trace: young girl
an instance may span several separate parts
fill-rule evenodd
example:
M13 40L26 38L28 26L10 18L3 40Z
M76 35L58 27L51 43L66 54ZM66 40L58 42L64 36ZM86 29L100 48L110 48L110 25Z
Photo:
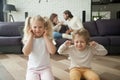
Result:
M39 16L32 17L28 17L26 20L24 30L24 35L23 40L24 46L22 52L23 50L24 55L25 55L29 56L28 65L27 71L26 80L54 80L53 73L52 75L50 64L50 54L54 54L56 51L56 49L53 43L52 44L51 36L52 30L50 21L45 18L42 17L38 15Z
M78 30L73 33L73 43L71 41L67 41L63 44L62 44L58 50L58 53L61 54L69 54L70 59L71 63L70 68L70 80L80 80L81 78L82 77L83 77L88 80L100 80L99 76L92 70L90 65L91 63L91 61L94 55L105 55L107 54L107 50L101 45L94 41L89 42L89 38L90 38L88 31L82 28ZM74 43L74 45L72 44Z

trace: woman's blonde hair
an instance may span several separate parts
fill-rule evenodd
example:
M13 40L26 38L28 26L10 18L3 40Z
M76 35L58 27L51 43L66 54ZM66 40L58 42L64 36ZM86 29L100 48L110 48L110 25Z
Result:
M40 21L44 23L44 26L47 31L48 29L48 35L50 38L54 38L52 36L52 24L50 20L46 17L42 17L39 15L32 17L27 17L25 23L24 29L23 30L24 34L23 39L24 41L24 37L25 39L28 35L29 37L29 30L31 29L31 25L33 22L34 21Z
M76 35L83 36L87 44L89 44L90 39L90 35L88 31L89 30L84 29L86 28L82 28L78 30L75 30L72 35L73 36L73 40L74 40Z

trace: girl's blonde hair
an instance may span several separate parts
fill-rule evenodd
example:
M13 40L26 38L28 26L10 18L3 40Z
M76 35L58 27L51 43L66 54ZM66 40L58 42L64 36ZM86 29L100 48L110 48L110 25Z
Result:
M83 36L87 44L89 44L90 39L90 35L88 31L89 30L84 29L86 28L82 28L78 30L75 30L72 35L73 36L73 40L74 40L76 35Z
M48 35L50 38L54 38L52 36L52 24L50 20L46 17L42 17L39 15L32 17L27 17L25 23L25 25L23 31L24 32L23 41L28 35L29 37L29 30L31 29L31 25L33 22L34 21L40 21L44 23L44 26L47 31L48 31Z

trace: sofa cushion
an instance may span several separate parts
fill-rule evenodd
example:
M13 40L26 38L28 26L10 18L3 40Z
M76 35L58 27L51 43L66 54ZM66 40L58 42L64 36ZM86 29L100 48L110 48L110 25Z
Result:
M0 22L0 36L20 36L19 28L20 26L24 26L24 22Z
M120 46L120 36L107 36L110 40L110 45L113 46Z
M98 32L95 21L90 21L92 22L87 22L83 23L83 24L86 30L87 29L88 30L91 36L97 36L98 34Z
M96 22L99 34L103 36L104 35L120 35L120 19L116 20L118 19L112 19L108 20L97 20Z
M19 26L19 27L18 29L20 34L23 38L24 32L23 31L24 27L25 26Z
M22 44L21 39L21 37L20 36L10 37L4 37L0 36L0 46L6 46L11 45L9 46L15 45L13 46L17 45L21 45Z
M97 42L102 45L107 46L111 45L110 44L110 42L109 38L105 37L98 36L94 37L91 37L91 42L92 40Z

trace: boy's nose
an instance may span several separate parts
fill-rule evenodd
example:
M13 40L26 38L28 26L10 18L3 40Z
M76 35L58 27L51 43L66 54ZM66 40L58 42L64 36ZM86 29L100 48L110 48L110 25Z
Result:
M80 45L81 45L81 42L77 43Z

